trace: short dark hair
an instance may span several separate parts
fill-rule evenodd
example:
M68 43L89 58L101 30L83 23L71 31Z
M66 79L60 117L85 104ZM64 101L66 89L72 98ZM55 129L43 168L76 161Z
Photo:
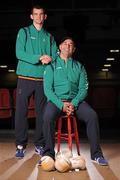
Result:
M62 44L65 40L69 39L73 41L75 47L76 45L75 40L70 36L66 36L64 37L60 40L59 44Z
M43 9L45 15L46 14L47 14L46 10L44 6L39 4L36 4L32 5L31 12L32 15L34 7L36 9Z

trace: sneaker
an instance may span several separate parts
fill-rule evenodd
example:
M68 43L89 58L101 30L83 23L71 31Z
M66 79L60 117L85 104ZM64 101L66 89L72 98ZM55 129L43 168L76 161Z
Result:
M43 147L39 146L35 146L35 151L38 155L42 156L44 152L44 151Z
M14 155L18 158L23 158L25 153L25 150L22 145L18 145L16 151L16 155Z
M96 157L98 158L94 158L92 161L100 165L104 166L108 166L108 161L103 157Z

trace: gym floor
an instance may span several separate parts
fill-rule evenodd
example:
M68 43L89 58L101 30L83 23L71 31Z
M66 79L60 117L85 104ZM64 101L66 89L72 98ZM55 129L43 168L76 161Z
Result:
M39 161L39 156L35 154L34 150L34 146L30 139L30 141L28 144L26 153L24 158L20 160L16 159L15 156L15 149L14 138L8 134L6 137L2 135L1 134L0 141L0 180L63 180L61 179L68 180L99 180L119 180L120 178L120 172L119 174L120 168L120 141L116 140L107 141L107 140L101 142L101 146L104 154L106 158L109 162L109 166L104 167L92 162L91 163L89 145L87 141L82 139L80 145L80 147L81 155L85 158L86 162L86 170L74 171L72 171L64 173L60 173L56 171L48 172L43 171L40 166L37 165L38 159ZM61 149L66 148L68 148L68 146L66 142L65 142L61 144ZM74 154L75 156L76 152L75 144L73 144L73 156Z

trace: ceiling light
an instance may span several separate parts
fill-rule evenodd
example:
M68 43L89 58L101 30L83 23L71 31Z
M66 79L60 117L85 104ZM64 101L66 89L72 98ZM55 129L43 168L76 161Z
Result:
M7 68L7 65L0 65L0 68Z
M118 49L111 49L110 52L119 52L120 50Z
M111 64L104 64L104 67L111 67Z
M104 72L108 72L110 70L106 68L103 68L102 71Z
M106 58L107 61L114 61L116 59L114 58Z
M15 70L13 69L9 69L8 72L15 72Z

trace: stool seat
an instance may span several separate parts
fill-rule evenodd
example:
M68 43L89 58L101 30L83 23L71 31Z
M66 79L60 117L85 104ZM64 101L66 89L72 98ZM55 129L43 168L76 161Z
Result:
M73 115L68 115L70 116L64 115L63 115L59 118L58 122L58 126L57 139L57 152L61 151L60 150L60 146L61 140L65 140L68 141L68 146L71 151L72 151L72 140L75 139L76 147L78 155L80 155L80 147L79 147L80 145L78 133L77 124L76 117ZM67 122L67 133L63 133L62 130L62 122L63 120Z

